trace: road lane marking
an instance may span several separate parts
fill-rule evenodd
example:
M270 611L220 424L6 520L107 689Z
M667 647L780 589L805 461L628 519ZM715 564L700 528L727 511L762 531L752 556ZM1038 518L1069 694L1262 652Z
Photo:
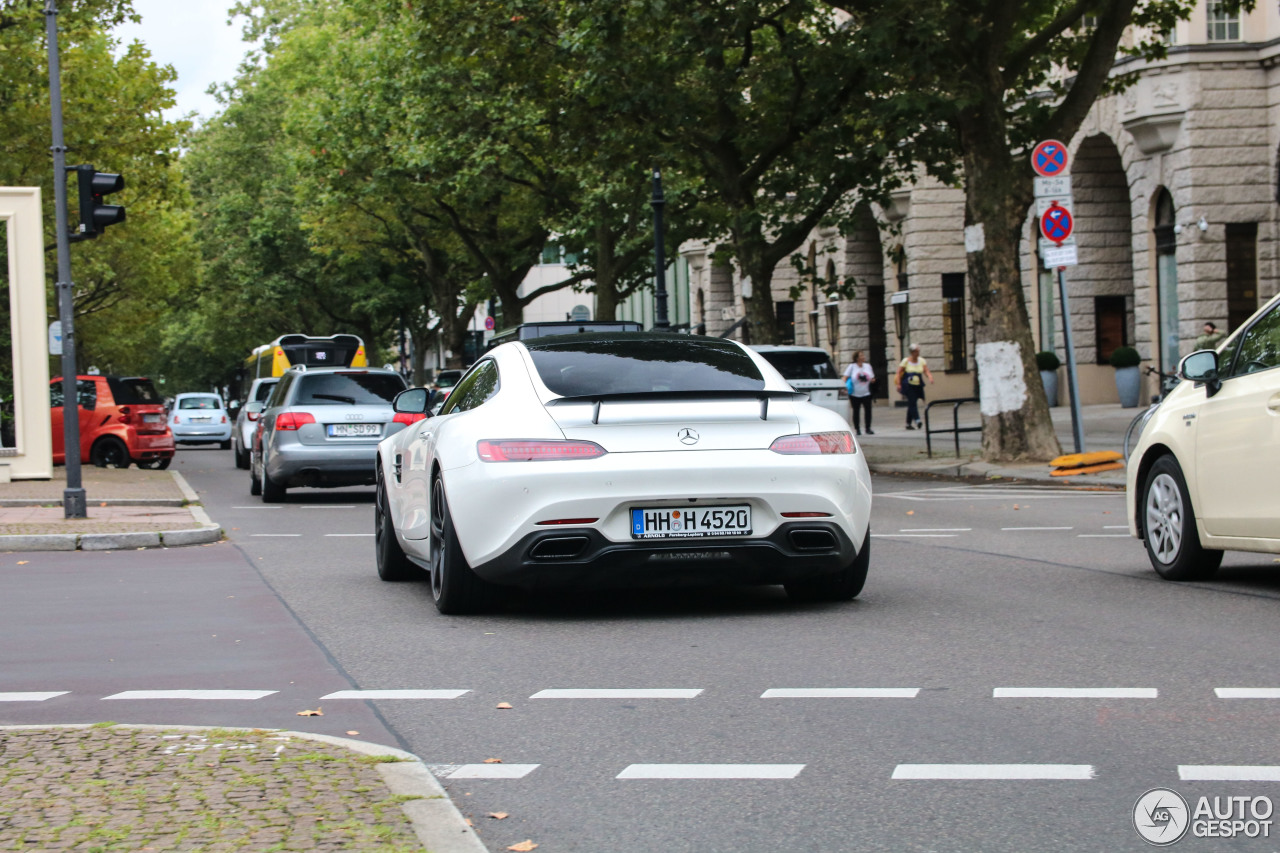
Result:
M293 533L261 533L257 534L251 534L251 537L276 538L294 538L299 537L303 534Z
M1280 766L1256 766L1208 765L1178 765L1179 779L1185 781L1280 781Z
M1128 530L1128 525L1105 525L1102 529L1115 529Z
M103 697L103 700L188 699L195 700L254 700L277 693L273 690L134 690L119 693Z
M0 702L43 701L63 695L67 695L70 691L50 691L48 692L0 692Z
M693 699L701 693L703 689L545 689L532 695L530 699Z
M960 532L970 532L973 528L919 528L917 529L900 529L899 533L937 533Z
M321 697L321 700L338 699L365 699L369 700L386 699L453 699L458 698L471 691L464 689L457 690L449 689L389 689L379 690L346 690L334 692Z
M1280 699L1280 688L1215 688L1215 693L1219 699Z
M759 698L916 698L921 688L773 688L765 691Z
M1078 538L1129 538L1129 534L1078 534Z
M793 779L807 766L802 764L632 764L617 775L616 779Z
M1090 780L1095 778L1095 768L1091 765L1055 764L900 764L895 769L891 778L897 780Z
M898 534L871 534L872 538L957 538L957 534L921 534L902 533Z
M444 777L450 779L522 779L541 765L537 764L481 764L464 764Z
M329 534L323 534L327 537L347 538L356 537L372 537L376 535L373 533L333 533Z
M261 510L278 510L283 508L278 506L251 505L253 506L233 506L232 509Z
M355 509L356 505L299 505L299 508L304 509Z
M1158 690L1154 688L1036 688L1001 687L993 689L993 698L1095 698L1099 699L1118 698L1151 699L1158 698Z
M1056 531L1071 530L1075 528L1071 527L1001 527L1001 531Z

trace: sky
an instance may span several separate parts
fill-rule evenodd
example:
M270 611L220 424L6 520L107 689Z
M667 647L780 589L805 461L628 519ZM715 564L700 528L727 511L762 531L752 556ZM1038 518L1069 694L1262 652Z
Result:
M217 102L204 92L211 84L231 82L248 45L241 40L242 19L231 25L227 25L228 11L234 0L133 0L134 8L142 18L141 24L127 24L117 29L116 34L125 42L139 40L148 46L155 62L174 66L178 76L175 84L177 107L165 113L167 118L176 119L192 111L206 119L218 110Z

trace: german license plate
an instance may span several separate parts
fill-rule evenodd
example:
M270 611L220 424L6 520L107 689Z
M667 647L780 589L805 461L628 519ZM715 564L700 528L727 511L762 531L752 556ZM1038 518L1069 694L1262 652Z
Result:
M363 437L380 435L382 425L374 423L361 423L359 424L329 424L328 429L328 435L334 437Z
M731 506L638 508L631 508L632 537L636 539L655 539L751 535L751 508L746 505Z
M164 417L160 414L143 414L143 423L161 423Z
M190 418L191 423L204 422L210 422L213 418L210 416L194 416Z

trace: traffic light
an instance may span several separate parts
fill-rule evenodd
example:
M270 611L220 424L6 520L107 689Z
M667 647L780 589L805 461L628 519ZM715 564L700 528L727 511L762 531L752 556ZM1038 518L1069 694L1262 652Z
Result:
M68 172L75 172L78 180L79 200L79 226L72 239L94 239L108 226L125 221L126 215L124 206L103 203L103 196L122 190L124 186L124 178L118 174L97 172L92 164L68 167Z

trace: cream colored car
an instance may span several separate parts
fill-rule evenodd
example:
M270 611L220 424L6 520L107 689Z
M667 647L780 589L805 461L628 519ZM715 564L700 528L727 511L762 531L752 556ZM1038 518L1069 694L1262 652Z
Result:
M1280 295L1269 301L1215 351L1205 350L1187 355L1179 365L1180 382L1150 416L1131 455L1128 468L1127 507L1131 534L1144 540L1152 566L1165 579L1179 581L1202 579L1215 573L1226 549L1280 554L1280 299Z

